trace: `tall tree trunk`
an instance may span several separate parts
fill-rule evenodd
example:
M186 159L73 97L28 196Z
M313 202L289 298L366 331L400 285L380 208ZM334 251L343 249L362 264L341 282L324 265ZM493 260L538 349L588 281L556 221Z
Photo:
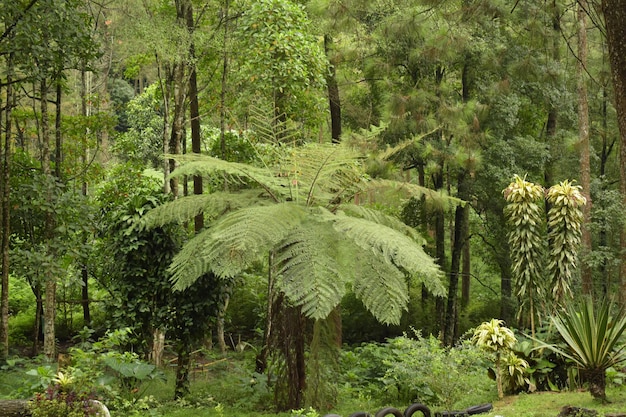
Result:
M89 297L89 274L88 267L84 261L81 267L81 278L82 282L81 297L81 304L83 312L83 321L84 325L89 327L91 323ZM87 94L88 94L86 70L83 68L81 71L81 84L80 88L81 100L81 115L86 119L89 114L87 99ZM86 166L88 162L88 149L86 145L81 157L83 166ZM88 184L85 178L83 181L81 191L83 196L88 196ZM90 130L86 128L85 135L87 136Z
M62 108L61 110L62 102L62 95L61 76L58 74L56 82L56 89L55 112L55 178L60 179L62 175L62 162L63 158L62 147L62 135L61 122Z
M455 210L455 216L454 233L452 245L451 264L449 274L449 285L444 330L444 343L448 346L452 346L456 335L458 312L458 305L457 300L458 286L462 253L465 243L463 239L463 232L465 229L465 212L468 207L458 204ZM465 169L460 169L458 175L458 197L462 199L467 199L467 173Z
M227 86L229 62L228 46L229 26L229 0L226 0L223 15L223 42L222 46L223 50L222 63L222 72L220 98L220 150L222 159L226 160L226 142L225 138L226 126L226 106ZM228 186L226 178L224 178L224 186L226 190Z
M0 317L0 362L4 362L8 358L9 348L8 328L9 310L9 277L10 259L9 254L10 224L10 174L11 122L12 96L13 96L11 71L12 69L12 54L10 54L8 59L7 66L8 71L7 78L6 102L4 140L2 151L2 180L0 188L2 192L2 209L1 213L2 225L2 263L0 304L1 308Z
M330 70L327 75L327 85L331 122L331 135L333 143L339 143L342 131L341 116L341 107L339 90L336 78L336 70L337 60L332 51L333 40L330 35L326 34L324 37L324 47L326 55L330 63Z
M546 141L550 154L546 163L544 178L546 185L549 186L554 183L554 167L557 159L556 152L558 144L556 141L557 137L558 109L556 103L548 102L548 114L546 124ZM550 38L552 45L552 60L557 61L560 59L560 41L561 37L560 18L560 14L556 0L552 1L552 31L550 34Z
M173 71L174 77L173 81L174 87L174 113L172 119L172 125L170 134L169 149L169 153L174 154L180 154L181 150L184 126L185 79L185 68L183 63L176 63ZM170 178L170 190L174 198L178 197L178 178ZM173 172L177 165L175 159L169 159L169 173Z
M44 354L47 360L51 362L56 358L55 327L56 305L56 278L48 267L44 273L44 289L45 293L44 308ZM40 85L41 123L42 155L42 172L45 177L51 176L50 159L50 133L48 115L48 85L46 80L42 80ZM46 255L52 255L52 249L49 243L52 236L54 219L52 213L47 213L44 228L44 234L46 238ZM52 196L52 190L48 189L46 199L51 202Z
M619 159L620 175L620 192L624 206L626 206L626 24L626 0L602 0L602 9L605 20L606 32L614 91L618 125L620 133L620 155ZM622 224L620 236L621 261L620 266L620 299L622 303L626 302L626 226Z
M177 364L175 388L175 399L179 399L184 397L190 393L190 383L189 378L191 358L190 360L191 345L183 341L178 341L177 358L178 362Z
M588 102L586 84L587 40L587 34L586 15L589 6L586 0L579 0L577 13L578 19L578 59L577 63L578 115L580 158L580 182L582 189L582 193L587 200L587 204L582 206L583 218L581 242L583 259L591 253L592 249L592 239L589 227L591 223L591 197L590 193L591 181L590 156L589 125ZM592 272L589 262L583 261L581 265L582 290L585 295L592 295L593 291Z

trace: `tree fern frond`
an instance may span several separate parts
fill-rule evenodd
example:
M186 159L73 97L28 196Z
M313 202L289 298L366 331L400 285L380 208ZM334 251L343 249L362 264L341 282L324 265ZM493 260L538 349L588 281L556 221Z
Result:
M298 137L300 133L295 126L289 124L284 114L275 115L273 111L268 112L267 110L256 106L250 106L250 124L259 141L270 143L289 142Z
M309 206L320 204L324 205L342 195L347 194L351 195L355 192L346 192L361 186L363 179L360 164L361 157L353 150L345 146L334 144L310 144L293 150L285 165L292 179L297 181L299 193L303 203Z
M304 314L315 319L322 319L327 317L335 306L339 304L346 291L346 283L349 275L342 271L341 265L337 260L342 247L342 239L337 237L337 232L328 224L310 221L303 224L288 235L286 239L280 243L275 260L278 271L281 276L281 287L289 299L301 306Z
M423 196L431 203L443 209L449 209L459 204L464 205L466 202L458 198L450 196L441 191L437 191L429 188L410 183L381 179L375 179L368 182L363 192L374 194L381 190L388 192L392 190L406 197L416 197L418 198Z
M387 262L405 270L410 274L426 284L437 294L443 294L445 290L440 280L441 272L438 266L431 257L426 254L421 245L402 233L383 225L364 220L343 215L337 215L334 221L334 228L343 233L365 251L373 251L376 256L380 256Z
M353 290L355 294L375 317L378 321L388 324L399 324L402 311L406 309L409 300L407 284L404 274L390 263L376 256L372 256L365 251L359 251L354 259L355 271L355 279L353 283Z
M286 235L304 219L307 213L302 207L289 203L283 203L266 206L245 208L225 215L208 230L199 234L187 243L179 253L174 258L170 268L173 275L172 279L177 289L183 289L190 285L202 275L210 270L222 277L232 277L251 266L254 261L265 254L279 242L284 239Z
M206 175L218 172L227 175L229 180L234 183L245 183L244 179L254 182L262 188L277 202L283 200L282 196L288 189L287 187L288 183L286 178L281 177L272 171L265 168L258 167L248 164L224 161L218 158L197 154L186 154L182 155L166 155L167 158L175 159L182 164L169 175L175 177L199 175Z
M389 215L379 210L372 209L364 206L353 204L345 204L340 206L341 211L349 216L360 218L379 224L389 227L406 235L418 244L422 246L426 244L426 240L412 227L409 226L397 218Z
M191 195L174 200L150 210L142 219L144 226L148 228L160 227L169 223L182 223L191 219L200 213L204 213L209 221L227 212L235 210L255 204L262 204L263 199L259 197L259 190L244 190L236 192L217 192L209 194Z

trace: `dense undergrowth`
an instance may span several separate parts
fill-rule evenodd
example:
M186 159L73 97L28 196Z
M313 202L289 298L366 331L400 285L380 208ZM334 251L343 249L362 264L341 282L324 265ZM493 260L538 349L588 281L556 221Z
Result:
M63 368L65 382L71 384L74 377L84 390L91 380L92 388L89 393L105 400L112 410L112 416L141 416L172 417L193 415L201 417L296 416L316 417L331 412L344 416L360 411L374 413L385 406L392 406L402 410L413 402L424 402L433 411L456 410L479 404L494 403L494 410L484 416L548 417L557 415L562 406L569 405L598 410L601 414L626 410L626 392L619 384L619 378L614 378L608 390L609 404L594 402L589 393L582 390L511 395L498 402L495 382L487 376L489 360L483 352L468 343L462 343L452 350L442 348L435 338L405 337L392 338L384 343L368 343L343 350L338 371L329 383L336 387L337 396L327 410L315 410L308 407L295 411L278 413L274 410L271 390L272 378L254 373L254 350L251 346L242 352L228 352L225 356L213 350L195 351L191 383L191 395L174 402L174 363L170 361L160 369L153 369L127 352L113 354L102 345L71 349L76 367ZM37 359L14 358L0 368L0 399L29 398L51 384L60 387L56 367L43 364Z

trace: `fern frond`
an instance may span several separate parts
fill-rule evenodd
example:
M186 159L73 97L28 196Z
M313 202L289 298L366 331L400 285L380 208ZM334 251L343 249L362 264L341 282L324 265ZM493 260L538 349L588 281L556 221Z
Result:
M281 277L281 288L289 299L301 307L304 314L314 319L324 319L329 315L333 308L338 305L346 291L346 283L349 276L342 269L338 260L344 243L332 226L327 223L308 221L296 229L279 245L275 259L278 270Z
M426 244L426 240L413 228L409 226L397 218L389 215L379 210L372 209L364 206L353 204L345 204L340 206L340 210L348 216L360 218L379 224L389 227L400 232L409 237L418 244L422 246Z
M399 324L402 312L407 306L409 298L407 284L404 274L390 263L376 256L372 256L365 251L359 251L354 259L355 269L355 279L353 283L353 291L378 321L388 324Z
M334 221L334 228L343 233L365 251L374 252L375 257L380 257L386 262L403 269L426 285L430 290L439 295L444 293L445 289L440 279L441 272L438 266L431 257L424 252L422 246L407 236L389 227L361 219L338 214Z
M185 196L166 203L151 210L142 218L143 225L148 228L160 227L166 224L173 223L183 223L202 213L206 214L206 220L214 219L227 212L232 211L255 204L263 204L263 199L259 198L259 190L242 190L237 192L217 192L209 194L193 195Z
M363 179L360 167L361 157L353 150L345 146L334 144L309 144L293 150L286 164L291 177L298 185L298 195L307 206L318 205L325 205L341 196L354 194L354 190L361 186Z
M408 148L414 145L420 141L424 138L429 136L441 129L441 126L437 126L429 132L417 135L411 138L399 143L394 146L390 146L376 156L378 159L389 160L399 153Z
M390 191L394 191L406 197L414 197L419 198L423 196L431 203L445 210L455 207L458 204L464 205L466 202L458 198L450 196L441 191L437 191L429 188L410 183L404 182L381 179L376 179L368 181L364 191L374 195L379 191L383 191L387 193Z
M218 158L197 154L186 154L182 155L166 155L167 158L174 159L178 161L181 165L169 175L175 177L199 175L206 175L214 173L221 173L227 175L230 182L235 183L245 183L245 180L254 182L267 192L269 196L277 202L284 200L284 194L288 189L288 184L287 179L279 176L271 170L248 164L224 161Z
M172 279L177 289L184 289L197 280L202 274L211 271L222 277L233 277L251 266L253 262L263 256L297 226L305 218L307 213L303 208L291 203L282 203L268 206L258 206L241 209L224 216L208 229L192 238L173 259L170 269L173 274Z
M250 124L254 132L259 140L268 143L289 142L299 136L299 133L295 126L290 126L284 114L275 115L273 111L269 112L265 109L255 106L250 106Z

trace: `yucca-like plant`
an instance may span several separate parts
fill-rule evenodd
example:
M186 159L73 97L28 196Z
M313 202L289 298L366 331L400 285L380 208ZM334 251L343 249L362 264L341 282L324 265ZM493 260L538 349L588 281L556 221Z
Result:
M515 374L515 370L510 369L510 366L512 350L517 342L514 332L505 326L503 321L498 319L493 319L480 325L474 330L472 341L475 345L484 350L493 354L496 380L499 398L503 398L504 394L502 378L502 367L503 357L509 358L507 361L507 372L511 373L512 378Z
M539 204L544 201L544 191L541 186L528 181L516 175L513 182L503 191L507 204L505 208L505 214L511 229L508 235L509 244L511 251L512 268L515 281L515 286L520 303L518 316L522 317L527 303L531 330L534 336L535 322L535 311L534 298L542 296L544 292L544 283L542 279L544 242L543 235L544 226L543 207Z
M202 212L213 221L208 228L191 238L172 262L171 270L175 287L181 289L188 287L204 274L211 271L223 278L237 276L270 252L274 253L272 266L278 271L280 288L293 303L300 306L307 316L316 319L326 318L350 287L377 319L384 323L397 323L408 302L407 278L424 285L435 295L443 296L445 291L438 266L423 250L423 240L415 231L398 220L379 211L351 204L352 197L358 192L366 192L368 184L361 172L362 157L346 146L312 144L290 149L280 165L275 167L260 167L249 164L235 163L200 155L167 156L178 159L181 165L173 174L179 176L220 174L231 183L255 184L253 189L185 197L155 209L145 218L148 226L156 226L193 217ZM414 187L410 191L420 191Z
M596 399L606 402L606 370L626 361L626 346L621 342L621 338L626 328L626 314L622 308L612 315L610 302L602 301L594 309L594 303L591 298L586 298L584 302L577 304L571 304L558 314L550 318L568 347L563 348L553 345L547 345L550 349L574 362L582 371L584 380L588 382L591 395Z
M549 188L546 194L546 198L550 206L548 214L548 238L550 254L548 268L550 272L553 297L557 304L562 303L565 296L572 295L570 287L573 272L577 265L577 255L581 240L582 230L583 214L580 207L586 204L586 198L580 193L581 188L566 180Z

